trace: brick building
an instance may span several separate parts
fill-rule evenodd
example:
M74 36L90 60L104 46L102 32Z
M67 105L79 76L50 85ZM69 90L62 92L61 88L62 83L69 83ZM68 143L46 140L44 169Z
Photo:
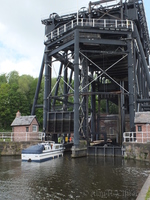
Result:
M137 142L150 142L150 112L136 112L135 115L135 120L134 120L136 132L136 138Z
M21 116L21 113L18 111L16 114L16 116L11 125L13 134L13 140L16 141L29 141L34 140L39 138L39 133L38 135L39 129L39 125L35 115L29 116Z

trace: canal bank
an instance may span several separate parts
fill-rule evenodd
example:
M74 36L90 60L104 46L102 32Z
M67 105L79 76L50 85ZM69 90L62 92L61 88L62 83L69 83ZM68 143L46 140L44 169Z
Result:
M142 161L146 161L150 162L150 143L144 143L128 142L124 143L126 142L123 143L124 149L124 158L129 159L139 160Z
M143 143L129 142L125 143L125 141L123 144L125 152L124 153L124 158L126 159L130 159L142 161L150 162L150 143ZM145 198L150 186L150 175L149 175L142 188L138 195L137 199L135 200L145 200ZM149 172L150 174L150 171Z
M114 157L118 156L122 157L123 155L123 151L122 147L116 146L106 146L108 145L102 146L88 146L87 148L87 145L85 141L81 141L80 144L79 148L74 148L73 144L71 143L66 144L64 145L65 149L65 151L72 151L72 153L71 157L74 158L82 157L87 156L91 156L110 157ZM6 156L13 155L21 155L22 148L23 149L28 148L28 147L36 144L40 142L36 141L31 141L13 142L8 141L10 142L4 141L6 142L0 142L0 155L8 155Z
M38 143L37 141L23 141L25 142L21 141L23 142L0 142L0 155L10 156L11 155L21 155L22 148L23 149L24 149L32 145L34 145Z
M147 193L150 187L150 175L149 175L142 188L136 200L145 200L146 196Z

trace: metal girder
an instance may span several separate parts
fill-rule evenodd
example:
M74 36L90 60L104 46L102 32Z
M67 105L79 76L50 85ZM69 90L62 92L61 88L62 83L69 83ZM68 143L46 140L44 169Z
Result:
M40 87L42 80L44 68L44 62L45 58L44 57L46 55L43 55L43 56L41 67L38 81L35 94L32 108L31 115L35 115L35 110L38 98L39 90L40 92Z
M120 40L116 40L110 39L112 40L108 39L95 39L91 40L93 39L88 39L80 38L80 43L84 43L92 45L92 44L96 45L94 44L99 45L100 44L111 45L115 45L126 46L127 45L125 41Z
M43 112L43 131L46 131L47 123L47 113L50 109L50 106L48 97L50 93L51 89L51 68L49 66L51 63L50 59L47 54L46 52L45 57L45 82L44 93L44 97Z
M129 95L129 104L130 120L130 129L134 131L134 114L135 116L134 109L134 105L135 107L134 102L134 64L133 55L133 51L132 46L133 48L133 43L131 35L129 35L128 39L127 43L128 41L128 52L129 50L128 57L128 79Z
M87 53L100 54L104 54L102 55L106 54L107 56L107 54L112 55L125 55L128 53L124 51L125 52L108 51L94 50L90 49L92 50L82 50L82 52Z
M62 55L59 53L56 54L52 56L54 57L59 61L64 64L68 63L68 67L73 70L74 70L73 62L72 64L69 60L68 62L68 59L64 58L63 55Z
M113 0L98 0L100 1L90 2L90 5L98 5L102 3L105 3L115 1Z
M150 102L150 99L137 99L137 102L140 103Z
M74 44L74 40L70 41L52 50L49 51L51 52L47 55L49 56L53 56L59 52L63 50L64 50L70 46Z
M94 29L96 28L92 29L92 33L106 34L111 35L123 37L124 35L125 37L126 38L128 34L132 32L133 31L125 30L127 31L122 31L116 28L117 29L111 29L109 28L107 29L105 28L106 29L102 28ZM80 33L91 33L91 28L87 27L83 27L79 26L78 27L80 31Z
M61 97L56 96L52 96L49 98L57 100L61 102L66 103L66 101L65 100L60 98ZM73 103L68 101L67 100L67 104L72 105L73 105ZM65 96L67 96L66 94Z
M75 31L75 38L74 53L75 51L74 60L74 119L77 119L75 120L74 121L74 143L75 147L78 147L79 145L79 120L78 122L79 118L79 32L77 28Z

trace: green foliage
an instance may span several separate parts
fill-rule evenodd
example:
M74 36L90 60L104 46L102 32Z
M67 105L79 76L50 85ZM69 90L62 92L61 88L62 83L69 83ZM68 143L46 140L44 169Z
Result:
M146 200L150 199L150 186L149 189L146 195L145 200Z
M118 114L118 106L112 102L110 100L109 105L109 114Z
M10 87L8 83L2 83L0 87L0 126L4 127L5 129L8 125L8 121L7 121L10 114L9 103L9 95Z
M14 71L10 72L7 76L7 80L10 85L13 84L18 84L19 74L17 71Z
M0 75L0 130L6 131L7 130L11 130L10 126L15 117L18 110L20 111L22 115L26 116L31 114L32 105L38 80L37 78L33 78L33 77L29 75L25 75L19 76L18 72L17 71L13 71L8 74L4 74ZM41 126L42 126L43 120L43 111L41 108L36 114ZM42 80L42 84L39 96L39 102L37 103L43 104L43 97L44 83Z
M0 74L0 87L1 85L1 84L6 83L7 83L7 79L6 74L2 74L1 76Z
M118 114L118 106L112 102L110 100L108 104L109 108L109 114ZM101 100L101 111L102 113L106 113L106 111L107 103L105 99Z

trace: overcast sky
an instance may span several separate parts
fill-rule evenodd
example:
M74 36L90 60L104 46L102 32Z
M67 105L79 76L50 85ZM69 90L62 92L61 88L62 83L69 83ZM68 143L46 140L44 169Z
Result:
M89 0L0 0L0 75L4 73L8 73L14 70L18 71L20 75L24 74L28 74L34 77L38 77L40 70L44 49L44 25L41 24L41 19L47 18L51 13L55 12L61 15L70 13L75 12L82 7L88 7ZM149 30L150 30L150 11L147 9L150 9L149 4L150 0L144 0L144 3Z

